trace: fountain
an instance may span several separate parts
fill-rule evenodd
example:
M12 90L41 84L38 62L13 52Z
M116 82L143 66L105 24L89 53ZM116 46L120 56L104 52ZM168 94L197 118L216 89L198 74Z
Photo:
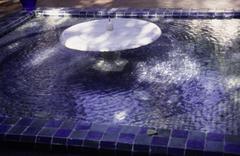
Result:
M69 49L76 50L80 52L94 52L101 53L101 56L96 62L93 66L94 69L101 71L121 71L125 68L123 67L129 62L125 59L121 58L121 51L129 49L134 49L142 46L147 45L153 42L159 38L161 34L161 29L155 24L151 22L146 21L137 19L130 19L120 18L112 19L104 19L89 21L74 25L64 30L60 37L60 41L62 45Z

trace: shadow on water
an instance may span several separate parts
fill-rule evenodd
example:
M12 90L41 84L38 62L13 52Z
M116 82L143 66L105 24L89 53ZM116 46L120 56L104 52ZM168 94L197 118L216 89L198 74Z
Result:
M122 57L130 61L122 72L101 72L91 68L99 57L99 53L84 53L62 49L59 40L60 34L65 27L81 22L79 19L48 19L53 23L59 22L59 24L50 24L44 29L48 22L44 19L34 19L24 26L28 35L22 34L18 36L16 32L20 34L20 30L6 36L4 41L0 40L1 45L0 66L0 113L26 116L64 118L72 118L109 123L116 122L129 124L144 125L160 127L194 129L222 131L229 128L237 134L237 130L230 125L238 123L240 108L237 94L240 86L239 75L239 45L234 45L239 43L239 21L235 20L224 21L219 22L231 27L235 24L235 29L225 31L224 27L218 27L219 21L213 20L163 20L155 22L162 28L163 34L157 41L147 46L131 50L122 51ZM35 30L31 29L30 25L37 25ZM42 20L43 26L37 23Z

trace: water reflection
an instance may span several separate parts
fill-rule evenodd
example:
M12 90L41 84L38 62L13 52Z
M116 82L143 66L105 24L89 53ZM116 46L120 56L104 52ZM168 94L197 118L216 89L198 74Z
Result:
M95 56L77 53L62 49L57 46L62 30L72 25L86 20L75 18L62 19L63 22L43 26L47 18L36 18L0 39L1 51L0 58L0 114L40 117L72 118L103 123L118 123L157 127L220 132L225 132L233 134L240 134L239 127L240 101L240 71L239 38L240 20L160 20L155 22L161 27L163 34L156 42L148 46L126 51L122 57L130 61L125 70L117 74L97 72L91 68L94 63ZM30 25L35 25L34 29L30 29ZM50 30L44 34L44 30Z

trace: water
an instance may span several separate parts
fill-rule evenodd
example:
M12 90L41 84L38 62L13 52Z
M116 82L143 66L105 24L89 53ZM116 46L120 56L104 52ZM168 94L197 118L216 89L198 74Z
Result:
M0 39L0 114L14 116L64 119L68 118L103 123L114 123L165 128L172 128L234 134L240 134L240 50L240 20L192 20L150 19L162 28L163 34L157 41L150 45L133 50L122 51L122 57L128 60L128 64L122 72L104 72L96 71L92 67L98 58L98 54L75 52L64 49L59 42L59 36L64 29L74 24L92 19L71 18L39 17L28 22Z

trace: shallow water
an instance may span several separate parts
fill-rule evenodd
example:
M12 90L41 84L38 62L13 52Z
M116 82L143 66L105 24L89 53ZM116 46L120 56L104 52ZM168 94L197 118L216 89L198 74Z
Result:
M64 49L59 42L59 36L64 29L74 24L92 19L71 18L39 17L28 22L0 39L0 114L4 115L62 119L70 118L102 123L115 123L166 128L171 128L206 131L234 134L240 134L240 50L240 20L192 20L150 19L162 29L163 34L157 41L149 45L133 50L122 51L122 57L130 61L122 72L104 72L96 71L92 67L99 57L97 53L91 53L77 52Z

